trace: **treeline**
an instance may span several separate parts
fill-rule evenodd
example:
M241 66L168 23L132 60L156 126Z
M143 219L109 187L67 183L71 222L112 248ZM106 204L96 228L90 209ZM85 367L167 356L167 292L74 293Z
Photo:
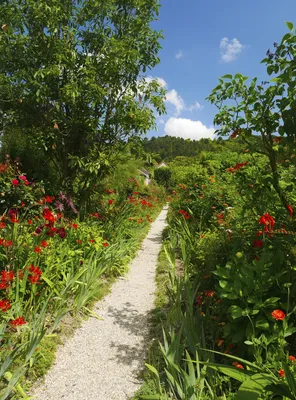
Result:
M145 138L143 142L143 147L145 152L153 154L154 158L159 160L170 161L179 156L194 157L199 155L203 152L218 152L222 151L226 148L233 151L241 151L246 147L238 137L235 141L230 139L228 140L224 140L220 138L212 140L207 138L205 138L198 140L193 140L169 136L167 135L162 137L153 137L150 139Z

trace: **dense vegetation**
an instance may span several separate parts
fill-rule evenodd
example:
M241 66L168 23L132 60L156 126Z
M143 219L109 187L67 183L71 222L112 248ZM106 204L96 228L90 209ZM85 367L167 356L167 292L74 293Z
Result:
M292 24L288 24L290 31L264 60L268 74L275 74L270 83L258 84L255 78L248 85L248 78L239 74L224 76L208 98L220 109L214 121L219 125L218 134L228 137L228 143L240 141L244 146L232 152L225 143L223 151L204 152L197 158L178 157L169 164L171 175L171 188L174 198L171 204L168 230L164 248L169 261L166 314L162 314L164 330L160 350L149 357L153 362L147 365L154 383L154 390L149 379L139 398L152 399L234 399L238 400L269 399L296 399L295 290L296 286L295 209L296 190L295 181L295 85L296 33ZM218 148L218 142L212 146Z
M226 142L221 139L216 140L204 139L196 140L184 139L179 137L167 136L156 137L152 137L149 141L146 137L143 141L143 147L146 152L152 153L155 159L167 161L171 161L178 156L195 157L199 156L202 152L207 151L223 151Z
M295 187L296 165L295 153L296 115L296 33L292 24L288 23L289 31L263 61L272 80L260 83L240 74L224 76L207 99L219 109L214 121L218 128L218 140L191 141L167 136L141 142L139 138L155 125L155 112L163 113L165 92L156 80L145 79L145 72L158 64L161 34L150 27L157 16L159 5L157 0L27 1L3 0L0 9L0 50L3 55L0 65L1 160L0 165L0 399L27 398L25 390L30 381L43 374L52 362L55 339L65 317L92 313L91 303L102 296L111 280L126 271L126 266L169 193L171 204L163 250L170 265L168 271L160 271L167 279L165 312L160 312L163 328L160 348L153 357L155 364L147 364L150 374L149 394L141 394L142 398L170 400L225 399L296 399L296 306ZM138 173L141 168L149 169L155 179L148 188ZM157 169L155 163L165 159L170 166ZM159 293L162 306L165 301L164 293Z
M53 360L57 337L65 320L91 313L91 303L105 294L114 277L126 272L129 260L135 253L150 224L161 209L165 196L164 190L153 184L146 188L137 168L144 167L146 156L139 148L138 138L154 126L155 114L164 111L164 92L158 83L145 78L146 71L158 63L161 34L151 28L151 22L157 17L159 5L157 0L132 0L34 1L3 0L0 9L0 50L2 55L0 66L0 271L0 398L27 398L24 390L48 369Z

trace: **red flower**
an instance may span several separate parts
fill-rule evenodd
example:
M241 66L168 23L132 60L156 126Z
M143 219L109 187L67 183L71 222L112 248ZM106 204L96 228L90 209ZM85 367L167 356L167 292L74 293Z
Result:
M4 300L0 300L0 309L4 312L5 312L11 308L11 304L10 304L9 300L5 299Z
M15 327L24 325L25 323L26 325L26 322L23 316L19 317L14 320L12 320L11 319L10 324Z
M278 373L282 379L283 378L285 377L285 371L282 369L281 368L278 372Z
M13 179L11 182L13 186L18 186L19 184L19 183L18 179Z
M28 269L29 270L31 274L28 278L31 282L33 284L41 283L39 281L42 274L42 273L41 269L37 266L34 266L32 263Z
M43 250L39 247L37 245L34 249L34 252L37 253L41 253L42 251Z
M95 243L95 240L94 239L90 239L89 242L91 243Z
M24 181L27 180L26 176L25 175L21 175L20 177L19 175L19 179Z
M40 242L42 243L40 243L43 248L49 247L48 246L48 242L44 240L42 241Z
M0 222L0 229L4 229L6 227L6 223L4 222Z
M82 240L78 239L77 242L78 244L82 244Z
M115 201L113 199L109 199L108 202L109 206L110 205Z
M293 207L292 209L291 205L287 205L287 209L289 213L291 218L293 217L293 212L294 214Z
M201 305L203 300L202 297L203 296L198 296L197 299L197 305L200 306Z
M259 220L259 224L265 225L264 226L264 232L269 232L270 234L273 230L275 223L275 222L274 218L270 215L266 213L262 216L261 216Z
M1 281L3 282L7 282L5 283L12 281L14 279L14 275L15 276L13 271L7 271L3 270L2 272L1 270Z
M281 310L274 310L271 314L274 319L277 320L284 320L286 316L286 314Z
M78 228L78 224L75 223L71 225L73 229L77 229Z
M44 200L46 203L52 203L55 198L54 196L49 196L47 194Z
M55 218L53 214L49 209L50 208L45 208L43 211L43 217L46 221L47 220L52 223L55 221Z
M110 245L106 242L104 242L103 245L104 247L108 247Z
M294 356L290 355L289 358L289 359L291 362L295 362L296 360L296 358Z
M214 296L216 292L212 290L207 290L203 293L208 297L213 297Z
M7 167L7 165L5 164L0 164L0 173L4 173L6 171Z
M262 248L263 246L263 241L261 240L254 240L253 243L253 247L256 248Z
M238 363L239 362L234 361L232 365L234 365L236 368L240 369L244 369L243 365Z

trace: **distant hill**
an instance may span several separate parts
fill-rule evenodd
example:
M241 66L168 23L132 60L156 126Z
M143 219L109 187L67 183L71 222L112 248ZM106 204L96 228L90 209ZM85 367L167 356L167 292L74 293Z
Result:
M161 137L153 137L150 139L145 138L143 141L143 147L146 153L151 153L158 154L162 160L166 161L170 161L176 157L181 156L194 157L205 151L208 152L214 151L213 152L221 151L225 146L236 151L241 147L245 147L236 139L235 141L225 140L221 138L213 140L209 139L192 140L175 137L166 135Z

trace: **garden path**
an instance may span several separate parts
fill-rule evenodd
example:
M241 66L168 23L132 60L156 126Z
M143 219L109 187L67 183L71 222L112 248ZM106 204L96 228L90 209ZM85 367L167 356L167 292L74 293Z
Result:
M120 278L113 286L110 294L96 304L93 311L100 316L101 320L92 317L85 321L72 338L66 341L65 345L59 348L55 363L45 378L44 384L36 388L34 394L34 400L127 400L138 390L141 385L139 373L143 368L149 340L149 313L153 309L155 285L155 274L158 255L161 247L162 233L166 223L167 207L165 207L152 225L150 230L142 245L141 249L131 265L129 273L124 277Z

